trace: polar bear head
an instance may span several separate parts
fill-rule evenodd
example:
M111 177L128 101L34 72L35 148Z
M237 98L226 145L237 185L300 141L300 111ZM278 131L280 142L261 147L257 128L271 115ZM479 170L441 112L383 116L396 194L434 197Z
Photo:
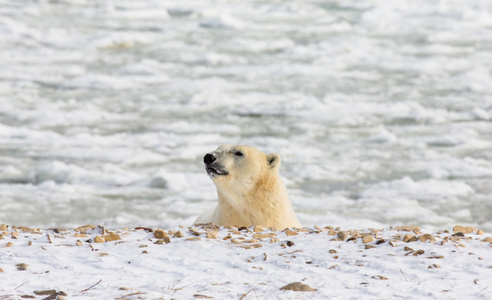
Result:
M255 148L249 146L231 145L222 145L212 152L208 153L204 156L205 169L218 188L223 187L229 189L233 189L239 192L254 188L264 181L268 181L268 179L276 179L278 176L278 172L281 162L280 156L276 153L266 154Z

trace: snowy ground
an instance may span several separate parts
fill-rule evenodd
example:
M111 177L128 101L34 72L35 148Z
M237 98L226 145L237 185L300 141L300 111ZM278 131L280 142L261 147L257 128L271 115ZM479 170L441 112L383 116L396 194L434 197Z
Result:
M0 244L0 299L21 299L25 298L46 299L190 299L196 298L233 299L447 299L490 299L492 294L492 279L490 275L492 266L492 235L470 228L454 230L469 233L456 235L450 227L447 231L432 232L415 227L341 231L337 228L316 227L281 232L254 228L217 228L211 227L179 228L169 231L138 229L125 229L114 232L92 226L74 230L15 228L3 228ZM280 290L292 282L301 282L316 291L302 291Z
M418 224L433 231L462 223L492 231L492 1L439 0L389 1L379 0L281 1L192 0L172 1L150 0L82 0L34 1L0 0L0 222L45 228L56 227L73 228L86 223L101 224L109 228L133 227L137 224L167 228L191 224L198 214L216 205L216 190L203 169L202 156L222 144L245 144L282 155L281 174L285 180L294 208L305 227L328 222L347 228L387 227L402 224Z

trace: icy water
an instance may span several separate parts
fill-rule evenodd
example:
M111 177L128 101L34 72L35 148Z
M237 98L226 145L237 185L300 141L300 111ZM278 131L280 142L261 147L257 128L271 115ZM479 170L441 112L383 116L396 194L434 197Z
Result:
M215 188L203 169L202 156L222 144L245 144L282 155L281 174L287 185L292 203L304 225L330 225L361 228L417 223L425 228L445 228L457 224L470 224L492 232L492 1L354 1L136 1L0 1L0 223L48 227L53 226L71 227L91 223L115 227L188 225L204 210L216 205Z

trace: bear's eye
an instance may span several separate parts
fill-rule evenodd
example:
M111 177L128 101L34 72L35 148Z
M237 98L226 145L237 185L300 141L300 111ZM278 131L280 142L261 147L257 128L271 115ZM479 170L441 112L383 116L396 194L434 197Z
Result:
M242 152L238 151L237 151L233 154L236 156L240 157L244 155Z

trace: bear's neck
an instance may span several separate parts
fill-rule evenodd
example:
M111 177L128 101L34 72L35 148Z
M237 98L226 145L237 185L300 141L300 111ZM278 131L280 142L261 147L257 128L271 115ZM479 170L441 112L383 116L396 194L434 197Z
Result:
M267 227L279 227L283 222L286 214L285 209L290 206L286 189L284 184L279 177L270 177L257 181L253 187L248 190L241 189L241 188L228 187L224 189L217 188L219 205L217 209L220 209L218 225L246 226L260 225Z

